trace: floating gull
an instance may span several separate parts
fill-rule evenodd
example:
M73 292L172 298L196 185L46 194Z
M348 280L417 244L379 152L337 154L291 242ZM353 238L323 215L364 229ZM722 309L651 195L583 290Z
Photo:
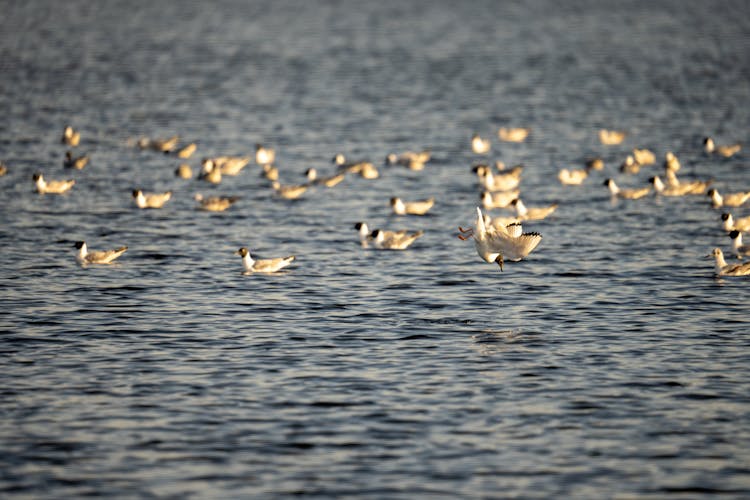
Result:
M81 264L108 264L112 262L124 253L128 249L127 245L113 250L97 251L88 251L86 243L83 241L78 241L73 246L79 250L76 257L77 261Z
M45 181L41 173L35 173L33 176L37 191L42 194L48 193L51 194L62 194L68 191L72 188L76 181L72 179L70 180L55 180Z
M258 272L259 273L274 273L291 264L295 259L294 255L269 259L265 259L257 260L253 259L249 251L246 247L242 247L234 254L242 256L243 267L246 274Z

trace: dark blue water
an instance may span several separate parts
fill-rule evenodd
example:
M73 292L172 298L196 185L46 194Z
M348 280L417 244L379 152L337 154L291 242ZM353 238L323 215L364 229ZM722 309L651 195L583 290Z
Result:
M0 158L9 168L0 181L0 350L0 492L4 498L105 496L109 497L620 498L750 497L750 329L747 279L715 279L709 250L731 244L706 196L612 202L602 183L607 176L628 187L641 185L660 168L647 166L637 176L620 174L617 166L635 146L679 155L682 177L712 178L720 192L750 189L747 148L728 160L703 154L701 139L750 144L750 18L745 2L371 2L1 2L0 6ZM526 164L521 190L526 205L560 204L553 217L524 225L545 238L529 259L499 269L480 260L471 243L458 241L456 227L472 225L478 190L471 166L482 159ZM314 188L297 202L278 199L253 165L217 186L173 176L180 159L132 147L134 137L176 135L199 146L189 163L196 170L202 156L253 153L255 142L275 147L282 183L300 183L308 166L331 173L334 153L372 160L381 170L377 181L350 176L333 189ZM422 229L426 234L404 253L360 249L353 224L359 220L376 227ZM261 258L295 254L298 260L281 275L244 275L235 251L244 245ZM117 265L82 268L75 263L73 241L84 239L95 249L130 246ZM69 122L83 134L75 154L90 153L91 163L83 171L63 170L62 128ZM599 154L606 164L580 187L560 186L555 173ZM434 156L422 173L381 165L387 153L430 148ZM430 217L394 217L387 204L390 197L437 199ZM129 195L136 186L151 191L173 189L174 197L162 210L138 211ZM192 197L199 192L243 197L225 213L198 212ZM68 195L36 195L30 176L38 170L50 179L76 178ZM498 142L499 126L530 126L533 132L523 145ZM474 131L493 139L491 155L479 158L468 146ZM629 133L620 146L602 146L596 135L601 127Z

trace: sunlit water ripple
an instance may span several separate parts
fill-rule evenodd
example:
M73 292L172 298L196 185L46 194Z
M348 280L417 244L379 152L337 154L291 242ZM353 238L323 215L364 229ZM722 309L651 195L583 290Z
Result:
M655 168L627 177L616 169L633 146L678 153L685 177L712 178L720 191L750 189L747 151L724 161L702 154L702 136L750 144L750 20L743 2L441 2L128 2L6 2L0 21L0 158L10 169L0 180L2 330L0 491L3 497L204 497L283 496L395 498L665 498L750 496L750 371L747 279L715 279L708 251L730 243L706 197L658 198L612 203L601 182L610 175L626 186L644 184ZM472 224L477 192L468 140L474 131L493 138L492 160L526 164L521 190L527 204L561 203L554 217L524 226L545 236L529 259L500 269L481 262L471 243L458 241L456 227ZM128 147L128 138L175 134L198 144L193 169L204 155L251 154L256 141L276 147L283 182L301 182L308 166L329 173L334 152L373 160L383 175L374 182L351 176L332 190L317 188L293 203L275 198L253 165L217 187L174 177L178 159ZM374 226L425 229L425 235L406 253L360 249L353 224L362 219ZM257 256L298 255L289 270L274 276L244 276L235 250L248 245ZM80 129L92 163L81 171L63 171L60 133L67 122ZM113 266L82 268L75 264L73 242L82 238L94 249L128 245L129 251ZM578 188L560 186L556 171L601 154L607 167ZM386 153L430 147L434 157L422 173L381 165ZM391 217L388 199L395 194L407 199L438 198L430 217ZM78 182L68 196L34 194L30 175L39 169L49 178L74 177ZM133 188L175 191L163 210L136 210L129 195ZM231 210L217 214L195 211L195 192L243 196ZM498 126L532 126L528 143L500 144L495 136ZM599 145L595 131L605 126L629 132L622 146Z

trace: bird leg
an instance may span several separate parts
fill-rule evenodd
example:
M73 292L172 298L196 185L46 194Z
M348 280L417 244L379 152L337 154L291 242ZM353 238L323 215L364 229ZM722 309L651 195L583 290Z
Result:
M473 236L473 228L463 229L463 228L459 226L459 232L462 233L457 236L460 240L465 241L469 239Z

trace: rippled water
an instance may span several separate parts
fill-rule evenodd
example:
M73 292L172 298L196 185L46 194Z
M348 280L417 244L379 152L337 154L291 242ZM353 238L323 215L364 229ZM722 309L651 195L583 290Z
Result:
M750 493L750 358L747 279L715 279L708 251L731 243L705 197L658 198L612 203L601 181L610 176L626 187L638 185L659 170L648 166L637 177L620 174L616 168L633 146L678 153L685 177L713 178L720 191L750 189L747 150L726 161L702 154L702 136L750 144L750 19L745 2L467 2L50 2L4 2L0 25L0 155L10 172L0 179L2 335L0 492L4 498L106 496L454 498L463 497L584 498L747 497ZM457 225L471 225L478 193L468 139L474 131L493 138L492 160L526 164L522 192L527 205L560 202L554 217L524 226L545 236L529 259L498 269L479 260L472 244L457 240ZM302 182L306 167L331 172L330 157L338 152L376 162L383 176L374 182L351 176L334 189L315 189L296 202L278 200L252 166L217 187L173 176L178 159L132 148L127 140L143 135L166 137L176 133L199 145L192 166L204 155L251 154L256 141L276 147L283 182ZM424 229L425 235L406 253L360 249L353 224L362 219L377 227ZM288 272L273 276L244 276L235 249L248 245L257 256L298 255ZM63 170L60 133L67 122L80 129L92 163L81 171ZM71 243L82 238L97 250L127 244L130 250L113 266L80 268ZM601 154L607 166L578 188L560 186L556 171ZM434 157L422 173L380 165L386 153L430 147ZM406 199L438 198L430 217L391 217L388 199L396 194ZM30 180L36 170L51 178L74 177L78 183L68 196L37 195ZM243 196L231 210L217 215L194 210L195 192ZM134 188L175 191L163 210L138 211L129 195ZM499 144L498 126L532 126L529 142ZM629 132L622 146L600 146L595 131L604 126Z

